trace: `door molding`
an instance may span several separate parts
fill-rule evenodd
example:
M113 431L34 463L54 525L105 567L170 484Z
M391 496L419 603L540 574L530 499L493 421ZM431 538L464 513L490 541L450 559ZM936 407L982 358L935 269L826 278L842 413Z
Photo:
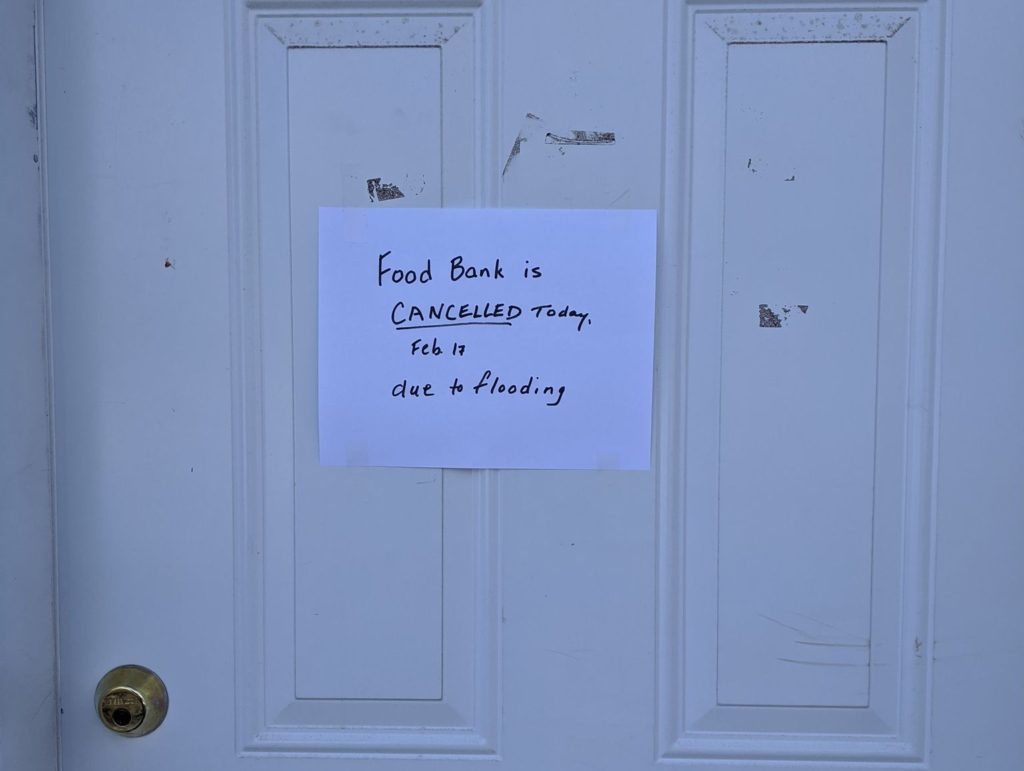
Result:
M659 756L664 760L719 759L917 763L927 760L934 513L938 293L943 216L941 201L948 25L945 0L928 0L913 7L881 0L867 8L837 1L806 9L769 1L746 3L741 11L700 0L670 2L667 94L666 169L688 164L687 173L666 186L664 208L669 226L663 252L684 254L686 275L674 289L681 298L682 330L662 348L666 415L659 452L660 468L686 467L685 479L662 472L659 493ZM812 285L808 266L791 267L791 257L769 242L743 241L729 228L765 202L764 178L783 185L798 180L787 152L770 140L773 105L786 103L787 121L843 109L875 115L859 158L879 160L872 183L880 186L884 207L845 198L821 219L863 229L864 241L843 253L823 225L815 248L851 273L861 271L859 295L848 280L843 289L864 310L865 331L838 323L826 333L828 311L816 318L822 333L788 349L784 319L759 324L757 301L749 290L765 291L754 268L770 263L784 285L829 298L829 278ZM828 362L831 339L849 342L860 334L864 377L855 390L850 377L830 391L827 374L815 387L860 410L856 432L848 412L826 434L859 437L829 450L844 491L858 490L858 500L829 486L808 485L803 498L771 498L772 481L745 493L793 463L787 459L772 467L770 457L785 457L787 437L761 430L765 445L736 443L737 404L755 405L763 415L772 409L771 391L747 376L747 372L779 384L792 375L810 383L817 375L805 362ZM786 91L791 79L782 78L771 103L727 116L754 87L755 59L762 67L798 50L820 62L874 49L882 101L873 106L847 93L839 102L809 101L811 92ZM765 586L782 566L770 563L768 540L781 531L802 539L802 554L828 550L838 580L808 574L803 608L792 591L776 606L773 592L742 586L743 576L759 569ZM847 528L842 543L794 524L829 518ZM806 609L815 606L845 607L858 624L841 628ZM775 222L787 243L801 239L801 222ZM801 183L831 190L826 174L813 179L800 170ZM809 306L793 304L796 335ZM745 522L755 495L763 508ZM801 474L826 476L812 465L803 464ZM802 415L790 424L814 425ZM857 575L851 564L870 566ZM799 347L799 361L785 357Z
M344 51L390 56L436 48L444 97L438 105L444 120L437 151L441 202L482 205L493 200L493 114L489 95L494 71L495 1L447 0L428 4L333 2L326 10L313 1L233 0L227 4L230 177L232 188L232 327L234 386L236 701L236 748L240 755L307 754L355 757L410 756L494 758L499 754L500 715L497 587L497 479L489 473L450 470L415 481L406 473L401 484L430 485L436 499L417 493L436 525L425 530L445 557L436 566L440 684L437 695L401 696L365 685L345 692L346 673L335 665L331 681L324 676L315 641L339 632L328 614L303 612L296 601L318 583L299 572L302 550L312 547L302 525L319 515L302 504L313 442L295 428L316 423L305 411L316 403L300 373L312 371L315 314L307 313L316 295L314 249L298 247L290 209L303 191L292 187L291 77L297 77L296 53Z

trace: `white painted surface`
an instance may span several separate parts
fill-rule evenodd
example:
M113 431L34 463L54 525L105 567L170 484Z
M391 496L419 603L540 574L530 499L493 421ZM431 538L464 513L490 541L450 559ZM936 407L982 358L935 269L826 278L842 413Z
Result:
M868 706L871 566L880 258L883 123L884 119L885 44L838 45L823 42L788 45L735 45L729 48L726 117L726 182L722 300L719 513L719 618L718 701L724 705ZM775 318L761 318L766 304L782 326L772 328Z
M693 33L693 48L670 50L670 91L692 106L692 117L669 111L669 137L689 132L668 156L693 158L692 179L671 181L665 207L671 211L692 194L687 231L669 233L672 242L689 242L685 436L688 448L686 478L665 480L665 507L684 500L685 520L662 522L662 671L658 736L669 758L912 761L926 754L926 674L907 639L926 639L928 588L913 575L930 566L930 425L913 423L905 405L931 401L936 260L940 213L934 204L940 161L938 119L918 125L916 115L942 115L942 10L933 4L917 15L808 12L804 19L736 15L695 7L672 20ZM814 55L828 57L813 74L770 78ZM821 299L802 314L798 295L809 291ZM880 38L887 47L883 89L877 57ZM884 90L884 134L878 121L879 90ZM773 50L766 34L788 42ZM796 126L784 131L785 114L793 114ZM824 76L846 88L828 89ZM852 62L863 81L850 79Z
M0 26L0 264L4 270L0 282L0 768L4 771L51 770L57 767L57 715L53 586L53 549L50 442L49 362L45 264L42 241L41 149L39 139L36 70L36 3L32 0L13 0L3 5Z
M1022 336L1013 316L1024 280L1022 206L1021 6L990 0L948 17L940 0L873 9L665 4L586 2L373 6L253 2L129 5L50 0L46 12L58 483L64 758L68 771L108 768L419 769L443 771L497 761L513 771L543 768L643 769L659 761L704 768L904 768L1009 770L1020 760L1024 619L1011 611L1022 583L1021 412ZM653 473L323 469L316 459L316 205L377 205L661 208ZM104 732L92 712L92 688L108 667L129 661L153 667L168 681L172 711L154 735L134 742ZM334 124L307 132L290 97L299 76L330 93ZM420 191L395 201L368 200L374 178ZM575 130L615 132L615 144L559 144ZM791 308L780 327L761 327L760 305ZM413 81L416 110L388 96Z
M959 59L951 74L947 214L941 360L941 409L936 526L938 537L933 650L934 665L932 746L937 768L1013 769L1024 756L1024 742L1018 720L1024 712L1022 657L1024 646L1024 615L1009 609L1021 606L1024 492L1020 471L1024 464L1024 413L1020 398L1024 385L1024 336L1019 320L1018 300L1024 288L1024 217L1024 106L1020 84L1024 66L1024 46L1019 45L1020 4L1004 1L978 7L957 4L953 17L953 45Z

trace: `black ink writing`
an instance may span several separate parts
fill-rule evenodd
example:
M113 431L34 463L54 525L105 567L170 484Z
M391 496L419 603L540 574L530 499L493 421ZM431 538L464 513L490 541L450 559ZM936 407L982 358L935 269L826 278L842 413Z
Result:
M441 303L424 307L412 304L408 305L403 301L399 301L392 307L391 320L396 329L416 329L421 328L481 324L493 324L511 326L511 322L523 313L519 305L501 303L469 304ZM429 322L439 322L434 325Z
M535 313L535 318L578 318L577 331L582 331L584 324L589 325L593 323L589 317L589 313L574 309L567 305L560 309L556 309L553 305L549 304L532 306L529 310Z
M543 386L538 385L539 378L532 376L526 381L521 383L505 383L489 369L484 371L477 383L473 388L473 394L488 393L493 395L500 394L527 396L548 396L553 397L554 401L546 402L547 406L555 407L561 403L566 388L563 384L557 387L547 385Z
M454 282L464 279L486 278L500 279L505 277L501 267L500 258L494 260L493 268L488 266L483 267L469 266L463 266L463 257L460 255L451 259L450 264L450 279Z
M439 342L437 337L434 337L428 341L422 338L416 338L410 345L410 354L414 356L418 355L425 356L439 356L444 355L444 350ZM454 342L450 350L452 356L464 356L466 348L465 344Z
M440 356L443 352L437 341L435 336L430 343L425 343L423 339L418 338L412 342L410 354L414 354Z
M393 387L392 392L393 397L405 399L406 398L431 397L435 395L432 390L432 384L428 383L423 385L417 384L409 384L407 379L404 379Z
M390 320L395 330L415 330L470 326L513 326L513 322L523 316L541 321L564 319L571 322L579 333L593 322L589 312L561 303L536 304L525 311L522 306L508 302L483 302L437 301L430 304L417 304L406 297L395 301L391 307ZM524 378L499 376L490 369L484 369L474 385L469 379L470 389L456 376L447 387L450 397L481 396L534 398L537 404L558 408L564 402L567 385L545 382L536 374ZM377 286L406 287L433 281L432 262L429 257L410 264L394 257L391 249L377 255ZM481 261L458 255L448 259L448 277L452 283L483 279L499 280L505 278L507 268L500 257ZM467 346L463 343L433 336L414 338L407 346L411 357L465 357ZM419 400L436 396L433 384L404 378L392 386L391 397L400 400ZM523 259L522 276L529 281L545 276L540 266Z
M390 274L389 281L394 284L403 284L426 283L432 280L431 262L428 258L426 262L426 267L418 272L413 269L390 268L384 266L384 260L391 254L390 250L378 256L378 286L383 286L384 277Z

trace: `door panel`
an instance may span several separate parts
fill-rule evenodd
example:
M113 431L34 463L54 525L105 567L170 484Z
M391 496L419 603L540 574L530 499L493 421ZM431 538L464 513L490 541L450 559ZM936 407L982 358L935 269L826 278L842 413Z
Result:
M316 432L317 208L323 205L475 205L479 188L476 108L483 83L480 43L489 28L484 14L457 8L415 14L382 6L322 13L300 6L235 8L229 54L236 66L229 88L236 98L236 152L232 164L240 205L234 212L242 241L256 246L241 262L240 286L259 288L251 295L235 290L239 337L247 363L234 398L250 397L235 455L263 465L242 470L248 485L235 510L255 538L237 543L239 602L246 638L266 643L235 649L242 722L236 742L245 754L303 751L342 753L495 754L495 565L490 540L494 514L485 474L434 470L320 468Z
M665 490L661 626L665 679L661 679L661 742L667 757L915 760L923 758L926 667L920 652L928 630L926 577L930 558L932 423L906 410L913 403L931 415L935 321L943 39L941 6L929 3L911 11L723 10L716 6L687 5L672 22L684 30L668 48L669 92L691 111L669 112L669 136L681 136L675 157L692 162L692 177L668 178L666 211L691 207L687 227L669 236L689 252L685 423L687 475Z
M513 769L769 768L1010 768L1024 747L1003 716L1024 713L1015 648L1024 637L1020 619L1001 616L998 645L980 632L953 631L1021 583L1021 568L1004 561L990 580L971 574L989 548L1006 556L1024 543L1012 473L1024 460L1013 388L992 385L998 367L1020 381L1022 340L956 310L1002 285L1021 287L1022 229L1009 213L1022 204L1021 97L1009 87L1024 68L1009 31L980 43L983 16L953 16L944 0L907 3L627 2L620 0L389 2L239 0L120 4L48 1L45 22L55 386L63 753L66 768L451 770L481 763ZM660 230L652 471L635 473L320 467L317 443L317 206L658 208ZM106 670L127 662L152 667L169 685L168 719L152 736L130 741L106 731L93 714L92 689ZM1024 22L1019 6L979 3L1007 30ZM992 402L985 433L969 424L973 394ZM964 765L970 737L984 737L985 766ZM962 467L989 486L975 510ZM956 396L938 412L940 361ZM965 161L983 140L1003 150L980 154L984 175ZM987 85L1005 106L978 103L974 89ZM950 443L973 439L980 462ZM975 243L987 251L974 275ZM960 329L983 333L979 348Z

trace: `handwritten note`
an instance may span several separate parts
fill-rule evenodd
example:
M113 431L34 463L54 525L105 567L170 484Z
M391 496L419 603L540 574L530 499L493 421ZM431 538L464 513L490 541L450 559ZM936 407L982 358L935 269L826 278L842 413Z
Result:
M319 209L319 434L322 465L565 469L648 469L650 454L656 240L656 212L635 210L391 209Z

